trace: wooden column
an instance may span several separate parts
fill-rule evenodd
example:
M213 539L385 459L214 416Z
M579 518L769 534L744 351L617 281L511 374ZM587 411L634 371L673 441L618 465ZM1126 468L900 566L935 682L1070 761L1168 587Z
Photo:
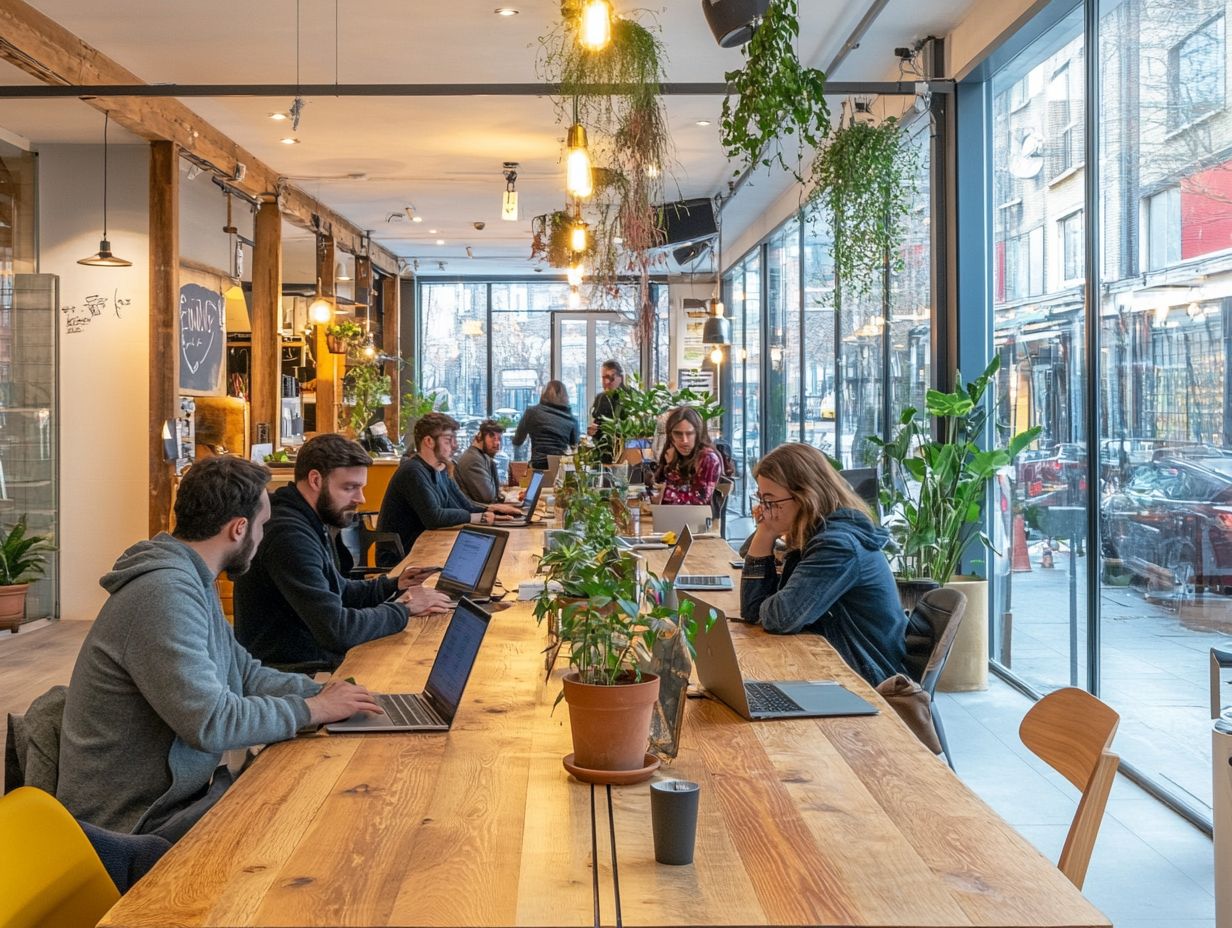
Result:
M149 364L149 442L148 451L149 485L148 525L151 536L169 528L171 516L175 466L166 459L162 437L165 422L179 413L178 379L179 363L178 335L179 189L178 146L170 141L151 142L149 169Z
M263 424L267 441L273 442L275 449L280 445L281 353L279 328L281 311L282 273L282 216L275 200L262 201L255 218L252 280L252 331L249 394L250 406L250 440L254 443L260 440Z
M316 388L316 432L321 433L338 431L340 414L341 392L340 378L345 372L345 356L331 353L326 344L325 331L326 325L314 325L314 340L317 365ZM325 237L319 236L316 251L316 268L322 293L335 304L336 313L335 259L336 251L334 237L330 235Z
M381 350L390 357L400 357L401 316L399 304L400 282L398 277L385 276L381 279L382 337ZM400 376L401 364L391 362L384 367L391 377L391 404L385 408L385 422L392 441L396 442L399 438L399 429L401 398Z

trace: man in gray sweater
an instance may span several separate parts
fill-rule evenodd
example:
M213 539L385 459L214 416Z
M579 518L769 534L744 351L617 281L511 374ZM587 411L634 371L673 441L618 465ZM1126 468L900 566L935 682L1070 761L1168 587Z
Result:
M454 478L463 492L470 500L483 505L504 502L495 457L499 451L505 427L495 420L488 419L481 421L473 443L456 461Z
M221 764L224 751L292 738L298 729L380 709L364 687L333 681L323 687L301 675L278 672L262 666L237 643L223 615L213 582L224 569L233 577L247 569L270 513L267 468L239 458L225 457L197 461L182 481L175 506L176 529L128 548L101 582L110 595L86 638L74 668L63 717L57 796L76 818L117 832L156 833L174 842L220 797L231 777Z

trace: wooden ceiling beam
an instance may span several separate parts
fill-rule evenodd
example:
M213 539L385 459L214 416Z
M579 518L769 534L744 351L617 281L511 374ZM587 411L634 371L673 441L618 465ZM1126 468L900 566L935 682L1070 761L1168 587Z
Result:
M361 254L365 232L302 190L288 183L273 169L176 99L132 97L81 97L82 101L98 110L109 113L112 119L134 134L152 141L171 141L194 158L207 163L230 178L229 184L255 197L278 195L282 214L296 226L331 233L342 249ZM141 84L145 81L22 0L0 0L0 57L46 84ZM369 247L370 258L382 270L396 275L399 260L386 249L373 243Z

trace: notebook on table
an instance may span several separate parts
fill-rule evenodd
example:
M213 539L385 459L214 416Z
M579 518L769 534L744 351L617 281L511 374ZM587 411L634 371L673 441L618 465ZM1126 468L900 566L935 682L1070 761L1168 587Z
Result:
M705 690L748 720L873 715L878 713L876 707L835 681L761 681L746 679L741 671L725 614L699 598L683 593L683 598L694 603L694 615L707 615L712 608L717 618L710 630L700 621L695 642L695 661L699 680Z
M484 636L490 621L490 615L470 600L463 598L455 609L436 656L424 690L416 694L376 694L375 699L383 710L381 714L359 713L344 721L326 724L326 730L339 733L447 731L451 727Z
M680 574L693 540L693 533L687 525L681 531L675 546L664 569L664 578L673 583L677 590L704 590L727 591L733 589L732 578L726 574L705 575L701 574Z
M456 602L464 596L475 602L484 602L490 598L508 537L505 531L484 526L467 526L460 530L437 580L436 589L447 595Z

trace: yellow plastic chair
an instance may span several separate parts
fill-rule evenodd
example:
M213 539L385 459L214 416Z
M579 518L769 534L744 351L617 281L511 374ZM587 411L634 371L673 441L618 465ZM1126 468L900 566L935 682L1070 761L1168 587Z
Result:
M119 893L79 825L57 800L41 790L23 786L0 798L0 928L93 928L119 898Z

